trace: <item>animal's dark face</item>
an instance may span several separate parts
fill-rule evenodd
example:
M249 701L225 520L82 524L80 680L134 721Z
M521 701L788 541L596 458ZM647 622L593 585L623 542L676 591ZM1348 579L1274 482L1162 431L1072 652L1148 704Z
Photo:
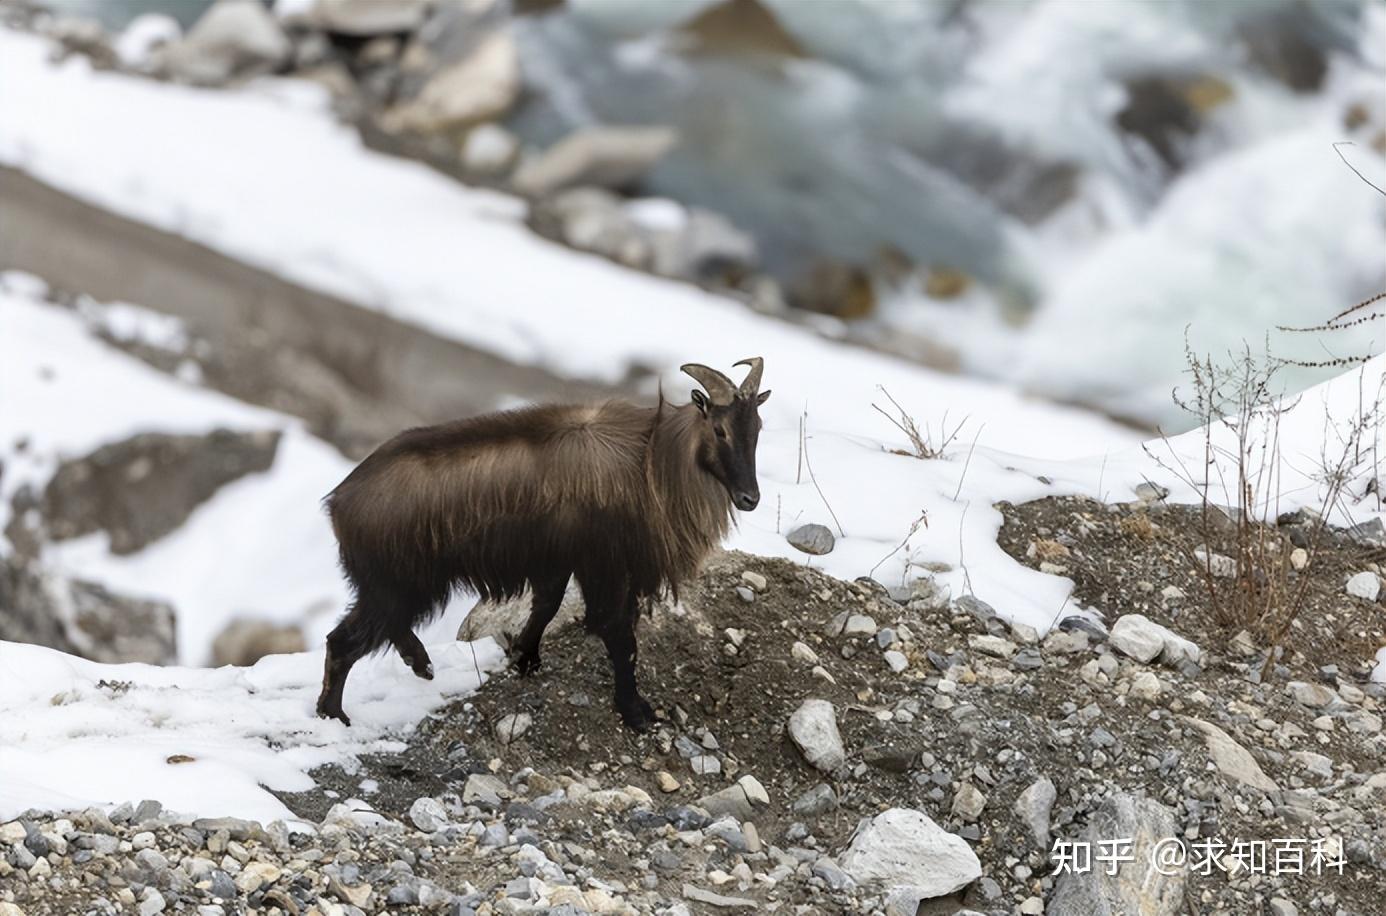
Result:
M692 401L700 412L705 425L700 458L703 467L725 487L734 505L745 512L755 509L760 499L756 470L756 449L762 424L758 412L758 407L767 400L771 391L759 392L760 359L746 361L754 366L740 389L719 373L701 366L685 366L684 370L702 382L708 393L697 390L692 391Z

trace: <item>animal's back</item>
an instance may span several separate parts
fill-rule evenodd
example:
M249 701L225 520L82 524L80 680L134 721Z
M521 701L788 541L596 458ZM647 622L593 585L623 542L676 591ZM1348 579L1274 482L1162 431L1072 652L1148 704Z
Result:
M418 580L462 579L484 592L510 592L521 587L524 571L506 557L520 555L514 540L521 537L534 548L525 555L544 564L565 546L579 524L615 506L630 505L633 488L643 486L644 449L654 411L615 401L591 406L554 405L531 407L405 431L381 446L355 469L326 499L348 574L385 567L400 577Z

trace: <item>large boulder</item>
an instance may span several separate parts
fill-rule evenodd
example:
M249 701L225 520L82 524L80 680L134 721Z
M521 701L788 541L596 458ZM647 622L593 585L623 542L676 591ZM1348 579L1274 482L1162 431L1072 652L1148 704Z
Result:
M1094 866L1085 870L1065 872L1059 879L1053 896L1045 912L1050 916L1122 916L1129 913L1144 916L1171 916L1182 911L1186 873L1184 868L1157 867L1155 853L1160 844L1169 844L1179 835L1172 811L1156 801L1119 792L1108 798L1090 817L1082 838L1092 851ZM1103 843L1118 838L1131 838L1131 846L1120 851L1131 859L1117 863L1115 874L1109 874L1107 866L1095 864Z
M95 661L106 663L135 662L158 665L174 664L177 659L176 622L173 607L163 602L119 595L96 583L77 580L66 584L66 598L71 614L69 632L73 635L80 654Z
M173 609L165 603L118 595L98 584L79 580L66 581L12 555L0 557L0 640L40 645L105 663L140 662L150 664L172 664L176 659L175 616Z
M461 59L443 67L428 80L416 97L387 113L382 119L382 127L391 131L407 131L423 134L442 134L466 129L481 123L498 119L514 105L521 91L521 77L518 52L511 36L499 31L485 36Z
M678 133L667 127L603 127L580 127L542 154L521 164L513 176L512 182L517 191L533 196L540 196L578 185L618 188L629 186L641 178L677 144Z
M50 538L58 540L73 538L99 531L108 532L112 553L131 554L178 528L197 507L212 497L221 487L246 475L267 470L273 463L280 437L279 431L238 432L218 430L206 435L142 434L102 447L84 457L65 461L48 483L39 506Z
M199 85L221 85L233 78L250 76L275 71L287 63L292 55L292 43L275 18L264 5L256 0L218 0L195 24L184 38L168 45L161 56L162 66L171 77Z
M857 882L863 884L873 883L887 887L892 909L913 914L921 901L954 893L980 877L982 872L979 860L965 840L942 829L927 815L915 809L892 808L874 817L860 821L849 847L840 859L841 868Z
M463 621L457 635L457 640L470 641L490 637L503 647L508 647L519 634L528 620L533 596L527 591L516 598L497 602L478 601ZM557 613L546 629L546 633L551 633L573 624L584 616L585 610L580 591L574 583L570 583Z

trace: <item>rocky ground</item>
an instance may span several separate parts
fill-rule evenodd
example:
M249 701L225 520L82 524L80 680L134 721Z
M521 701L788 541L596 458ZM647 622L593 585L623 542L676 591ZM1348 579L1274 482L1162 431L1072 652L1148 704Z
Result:
M1353 643L1307 638L1312 655L1289 646L1265 675L1254 637L1201 625L1199 593L1188 590L1177 615L1109 587L1106 624L1072 616L1042 640L969 596L949 601L926 581L895 597L873 582L840 582L789 562L728 553L713 564L676 610L658 609L642 627L641 677L662 722L644 736L623 730L610 706L610 671L599 642L571 623L550 632L537 676L496 675L478 694L425 720L402 753L363 760L355 771L319 770L319 790L283 798L312 830L219 821L181 823L149 804L111 814L35 815L0 826L0 912L355 912L706 912L743 907L794 912L985 913L1372 913L1386 879L1386 738L1382 732L1383 685L1368 683ZM1123 520L1150 508L1046 503L1008 509L1002 543L1035 564L1046 540L1069 545L1066 561L1083 589L1084 567L1126 557L1109 582L1136 582L1166 536L1112 547ZM1380 621L1381 606L1349 595L1325 552L1326 590L1353 619ZM1051 853L1055 840L1091 842L1092 870L1063 875ZM1115 876L1105 875L1102 840L1131 839ZM1186 532L1177 509L1156 524ZM1344 557L1363 551L1340 538Z

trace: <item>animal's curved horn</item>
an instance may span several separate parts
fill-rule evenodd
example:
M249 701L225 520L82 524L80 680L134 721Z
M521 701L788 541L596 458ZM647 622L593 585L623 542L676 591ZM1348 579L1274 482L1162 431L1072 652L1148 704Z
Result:
M759 357L753 357L739 361L733 365L748 365L750 370L740 386L739 393L745 397L751 397L758 393L763 369L763 359Z
M701 364L690 363L681 366L681 371L695 379L706 391L712 403L719 406L725 406L731 404L737 393L736 385L721 372Z

